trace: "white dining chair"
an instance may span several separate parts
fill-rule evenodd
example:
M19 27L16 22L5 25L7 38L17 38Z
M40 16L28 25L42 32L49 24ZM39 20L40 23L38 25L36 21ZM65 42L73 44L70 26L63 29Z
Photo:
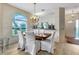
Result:
M48 51L48 52L53 54L54 52L54 47L55 41L54 43L55 38L54 40L55 33L55 30L51 32L51 36L44 41L41 41L41 50L45 50Z
M26 33L26 43L28 43L24 46L27 46L25 48L25 52L28 52L32 55L37 55L35 54L39 51L40 47L40 41L35 40L35 36L34 32L29 32L31 33L27 32Z
M17 31L18 35L18 49L24 50L23 49L25 48L24 43L25 45L24 40L24 39L21 31L19 30Z
M33 29L34 34L38 34L39 32L39 30L37 29Z

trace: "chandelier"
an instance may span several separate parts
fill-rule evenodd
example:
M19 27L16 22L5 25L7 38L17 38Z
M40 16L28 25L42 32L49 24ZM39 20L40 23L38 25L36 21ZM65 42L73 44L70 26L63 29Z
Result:
M72 9L72 12L71 17L74 18L74 11Z
M35 15L36 11L36 3L34 3L34 13L30 18L31 22L34 23L38 22L39 21L39 17Z

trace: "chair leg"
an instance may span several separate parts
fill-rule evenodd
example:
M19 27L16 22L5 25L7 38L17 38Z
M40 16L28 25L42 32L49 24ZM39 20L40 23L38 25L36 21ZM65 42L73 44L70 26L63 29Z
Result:
M21 48L16 48L19 50Z
M6 44L7 42L6 47L8 50L9 46L9 39L10 41L9 37L7 41Z
M2 54L4 52L4 48L3 39L2 41L2 45L1 50L2 48Z

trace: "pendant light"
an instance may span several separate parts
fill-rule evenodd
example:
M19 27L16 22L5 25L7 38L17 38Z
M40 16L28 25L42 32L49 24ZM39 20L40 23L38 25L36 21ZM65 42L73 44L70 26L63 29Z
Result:
M36 11L36 3L34 3L34 12L32 16L30 17L30 21L31 20L33 24L39 21L39 17L35 15Z
M72 12L71 17L74 18L74 11L72 9Z
M71 10L71 21L70 19L67 23L71 24L72 23L73 23L75 17L75 13L74 10Z

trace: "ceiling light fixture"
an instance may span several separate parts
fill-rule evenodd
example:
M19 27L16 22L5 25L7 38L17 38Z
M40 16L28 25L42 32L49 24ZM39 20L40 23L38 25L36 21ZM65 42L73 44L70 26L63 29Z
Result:
M36 10L36 3L34 3L34 12L32 16L31 15L30 20L33 22L31 23L35 23L39 21L39 17L36 15L35 16Z
M71 17L74 18L75 14L74 16L74 11L72 10Z
M71 21L66 22L70 24L73 23L72 19Z

